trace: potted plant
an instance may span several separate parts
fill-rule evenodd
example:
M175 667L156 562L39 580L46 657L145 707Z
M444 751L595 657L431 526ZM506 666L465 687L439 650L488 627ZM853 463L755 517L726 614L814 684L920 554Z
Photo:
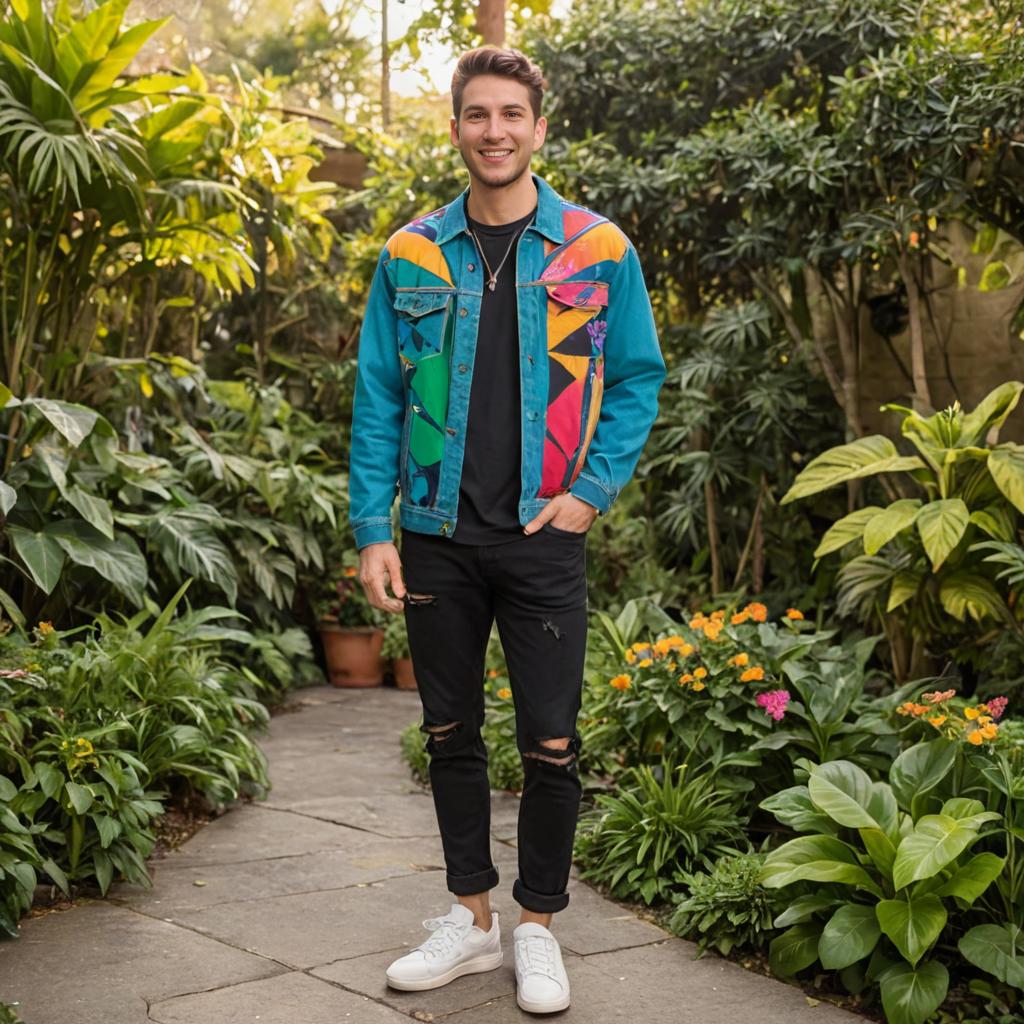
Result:
M403 615L393 615L384 627L384 636L382 648L382 657L386 660L390 660L396 685L400 689L413 689L417 688L409 646L405 620Z
M329 578L316 604L321 641L323 645L329 681L333 685L343 687L364 687L380 685L383 680L384 663L381 653L384 632L379 623L378 612L369 603L356 577L358 570L347 553L340 577Z

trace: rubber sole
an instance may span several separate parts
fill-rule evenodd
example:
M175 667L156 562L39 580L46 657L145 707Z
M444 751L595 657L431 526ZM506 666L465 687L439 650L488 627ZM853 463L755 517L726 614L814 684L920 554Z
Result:
M565 997L563 1000L556 1004L545 1004L533 1003L520 997L519 991L517 987L517 1004L523 1011L534 1013L549 1013L561 1011L569 1007L571 1000L570 996Z
M403 980L393 979L386 973L387 984L393 988L405 991L421 991L440 987L466 974L487 972L496 969L503 964L503 951L499 950L497 953L489 954L459 963L444 974L432 979Z

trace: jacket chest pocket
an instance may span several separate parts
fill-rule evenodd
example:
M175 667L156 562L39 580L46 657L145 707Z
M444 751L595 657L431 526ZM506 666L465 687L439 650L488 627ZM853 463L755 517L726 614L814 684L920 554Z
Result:
M454 290L434 289L413 289L396 291L393 305L396 313L397 329L397 340L400 354L408 363L415 363L442 352L449 326Z

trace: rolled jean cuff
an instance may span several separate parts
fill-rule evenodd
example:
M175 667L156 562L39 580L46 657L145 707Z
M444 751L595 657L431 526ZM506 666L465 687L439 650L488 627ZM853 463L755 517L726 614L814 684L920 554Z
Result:
M499 877L497 869L493 866L486 870L468 875L453 875L446 872L446 878L448 890L455 895L474 895L495 888L499 883Z
M538 913L554 913L562 910L569 904L569 894L565 892L558 894L545 894L534 892L526 888L517 877L513 884L512 896L514 900L526 909Z

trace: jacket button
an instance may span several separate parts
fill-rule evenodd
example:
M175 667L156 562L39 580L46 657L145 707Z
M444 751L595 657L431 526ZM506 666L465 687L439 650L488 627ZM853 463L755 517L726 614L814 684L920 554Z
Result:
M468 314L468 310L465 308L461 308L459 311L459 316L462 317L466 317Z
M475 270L475 264L470 262L467 266L467 270L471 272Z
M530 410L527 414L527 418L532 421L536 420L538 415L535 410Z
M466 373L468 370L468 366L464 363L458 365L458 373Z

